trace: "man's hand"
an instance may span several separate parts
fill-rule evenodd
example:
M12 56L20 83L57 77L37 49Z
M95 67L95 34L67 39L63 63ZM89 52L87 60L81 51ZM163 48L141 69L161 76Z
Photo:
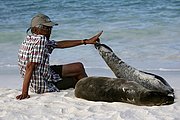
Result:
M16 99L20 100L28 98L30 98L30 94L29 96L26 92L25 94L21 93L23 94L16 96Z
M102 30L101 32L87 40L86 43L87 44L96 44L94 43L99 42L99 38L103 32Z

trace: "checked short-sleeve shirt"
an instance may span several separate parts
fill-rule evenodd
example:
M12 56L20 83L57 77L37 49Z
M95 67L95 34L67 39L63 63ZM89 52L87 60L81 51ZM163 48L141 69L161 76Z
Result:
M30 81L30 90L33 92L37 93L54 92L59 91L59 89L52 83L61 80L60 76L51 70L50 67L49 60L49 56L54 48L57 42L48 40L42 35L27 35L26 39L23 42L19 50L18 55L18 64L20 69L20 73L22 76L22 78L24 78L26 70L26 66L28 62L33 62L37 63L37 65L34 70Z

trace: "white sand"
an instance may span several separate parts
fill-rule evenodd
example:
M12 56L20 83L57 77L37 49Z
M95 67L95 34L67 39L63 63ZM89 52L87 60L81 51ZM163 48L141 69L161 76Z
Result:
M180 78L180 74L172 72L161 72L160 75L164 75L163 77L168 81L175 90L176 99L174 104L170 105L162 106L155 106L151 107L143 106L138 106L120 102L106 103L108 102L94 102L81 99L74 97L74 89L70 89L59 92L51 93L40 94L30 93L31 98L19 101L15 99L16 95L20 94L22 90L20 90L22 82L17 75L1 75L0 78L0 120L180 120L180 82L177 80ZM107 74L107 76L114 76L110 72L99 70L87 70L90 75L102 75Z

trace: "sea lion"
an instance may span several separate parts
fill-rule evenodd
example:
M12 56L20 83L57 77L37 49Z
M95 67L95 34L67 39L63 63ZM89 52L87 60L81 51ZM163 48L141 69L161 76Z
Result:
M146 106L161 105L171 104L174 102L174 98L171 96L167 96L165 93L157 91L149 90L144 87L136 82L134 81L129 81L122 78L118 78L100 77L87 77L78 81L75 87L75 96L79 98L81 98L92 101L97 101L116 102L124 102L133 104L138 105L148 105Z
M117 78L122 78L131 81L135 81L147 89L155 91L159 91L159 92L168 94L174 96L174 91L172 87L161 77L157 75L150 73L142 71L139 70L127 64L119 58L115 54L111 48L104 44L97 43L96 42L95 47L99 52L99 53L102 57L106 63L114 73Z

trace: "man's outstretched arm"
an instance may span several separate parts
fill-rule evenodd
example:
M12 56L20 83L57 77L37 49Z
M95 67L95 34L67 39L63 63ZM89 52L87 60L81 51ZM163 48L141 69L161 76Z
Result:
M87 44L95 44L99 39L99 38L103 32L102 30L101 32L100 32L92 37L88 39L82 40L70 40L58 41L57 44L56 48L67 48L76 46L84 44L86 45Z

